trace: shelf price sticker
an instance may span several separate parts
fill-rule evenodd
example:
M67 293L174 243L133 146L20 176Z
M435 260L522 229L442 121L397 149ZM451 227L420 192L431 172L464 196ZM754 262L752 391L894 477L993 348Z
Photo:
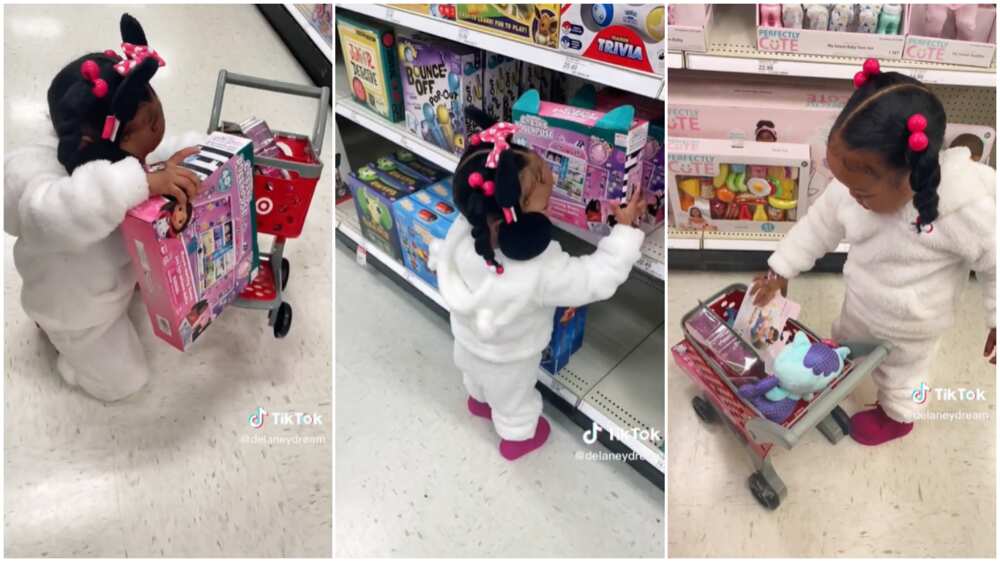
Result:
M591 74L587 65L581 61L572 57L564 57L563 72L571 74L586 79L591 79Z
M775 60L760 59L756 62L758 63L758 68L757 72L763 74L775 74Z
M464 28L459 28L457 37L457 41L468 46L473 47L478 47L478 44L470 36L469 30Z
M362 267L367 267L367 251L363 244L359 243L356 250L356 260L358 264Z
M915 79L920 81L924 81L926 76L926 69L912 68L908 70L907 74L911 77Z
M390 7L386 7L385 14L385 20L392 23L397 24L401 23L395 9Z

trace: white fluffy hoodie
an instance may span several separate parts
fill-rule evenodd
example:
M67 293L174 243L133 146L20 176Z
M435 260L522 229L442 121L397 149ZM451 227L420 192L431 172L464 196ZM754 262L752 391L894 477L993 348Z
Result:
M520 361L539 355L547 346L551 338L555 309L560 306L575 307L610 298L627 279L631 269L641 256L640 249L645 236L639 229L618 225L601 241L593 254L575 258L563 251L557 242L552 242L540 256L526 261L509 260L498 249L497 258L506 270L499 276L487 267L482 257L476 253L470 225L464 216L455 221L444 241L435 241L430 249L431 267L437 270L440 292L450 310L452 331L457 341L482 359L496 363Z
M917 234L913 224L919 214L911 202L894 214L877 214L862 207L839 181L834 180L785 237L769 260L770 269L787 279L812 268L816 260L845 240L851 245L843 273L848 295L877 334L917 337L939 334L953 324L958 299L967 282L970 269L975 271L983 286L984 310L989 328L995 326L995 170L971 160L968 148L956 147L940 153L939 215L928 232Z
M150 197L144 167L136 158L130 157L113 164L105 160L90 162L79 167L69 176L56 157L56 138L51 134L40 143L13 150L5 156L5 232L17 238L13 251L15 265L23 280L22 306L31 318L48 330L80 330L107 323L125 314L136 285L129 258L119 228L128 210ZM203 142L205 135L189 133L180 137L166 138L148 158L151 163L165 160L182 148Z

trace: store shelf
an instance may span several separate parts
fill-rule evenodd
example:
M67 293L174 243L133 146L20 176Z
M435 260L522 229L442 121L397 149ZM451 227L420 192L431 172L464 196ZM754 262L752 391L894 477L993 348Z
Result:
M293 4L284 3L283 5L296 22L301 26L303 30L313 42L316 46L330 62L332 65L333 53L332 48L298 8Z
M860 69L863 59L859 58L763 52L757 50L754 14L754 5L716 5L709 37L709 49L706 53L685 52L684 67L691 70L713 71L773 75L850 79ZM982 68L901 60L880 60L883 71L896 71L930 84L937 84L996 88L996 67Z
M568 366L554 376L539 367L538 379L546 387L612 435L661 473L665 471L664 455L656 441L638 439L633 428L658 430L661 437L664 412L663 395L665 372L663 349L663 307L648 307L649 298L657 299L657 293L640 282L631 287L621 289L613 305L590 307L588 329L582 348L573 357ZM336 229L367 252L367 259L375 259L444 310L448 308L439 292L382 251L367 242L362 236L353 200L336 206ZM659 350L647 342L658 339L660 344ZM656 369L652 372L636 373L635 369ZM628 390L633 380L638 388ZM658 296L661 303L664 295L660 290ZM652 387L659 379L659 389Z
M697 250L701 249L701 245L702 235L701 231L696 231L684 230L673 228L669 228L667 233L668 245L668 250Z
M663 99L664 77L606 64L565 54L553 49L525 43L461 26L455 22L404 11L378 4L340 4L337 8L353 11L397 25L417 30L463 44L493 52L589 80L621 88L652 98Z
M341 91L348 83L343 65L338 63L336 67L338 91L336 97L335 109L336 113L451 172L457 167L459 157L415 136L405 128L404 122L392 123L353 100L349 92ZM642 257L636 265L636 269L661 280L665 279L664 231L661 227L647 235L642 250ZM557 224L559 228L576 236L595 246L602 236L569 225Z
M780 234L729 232L707 232L683 230L671 228L668 233L668 247L672 250L722 250L745 251L775 251L784 234ZM840 244L832 253L839 254L846 254L850 246L846 242Z
M668 52L667 67L671 69L680 69L684 68L684 54L679 52Z

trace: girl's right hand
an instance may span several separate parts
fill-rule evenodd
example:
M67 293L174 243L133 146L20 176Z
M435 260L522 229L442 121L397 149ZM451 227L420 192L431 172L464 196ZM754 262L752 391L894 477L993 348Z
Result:
M147 179L150 196L160 195L174 198L181 206L186 206L189 199L193 199L197 194L200 188L200 181L197 175L193 172L179 165L186 157L198 153L199 147L189 147L179 151L172 156L164 163L165 167L161 170L147 174Z
M633 192L632 197L628 204L624 207L616 206L612 207L613 214L618 224L630 226L634 226L635 222L639 219L644 211L644 200L642 187L639 187Z
M753 304L758 307L762 307L768 304L780 290L783 296L787 295L788 280L772 272L759 275L755 279L749 293L754 299Z

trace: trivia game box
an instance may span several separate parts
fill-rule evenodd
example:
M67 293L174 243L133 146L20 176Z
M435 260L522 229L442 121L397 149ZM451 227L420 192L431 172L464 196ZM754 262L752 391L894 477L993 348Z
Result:
M396 40L393 28L380 23L353 17L347 17L338 14L337 25L349 83L353 99L393 122L403 120L402 93L396 57Z

